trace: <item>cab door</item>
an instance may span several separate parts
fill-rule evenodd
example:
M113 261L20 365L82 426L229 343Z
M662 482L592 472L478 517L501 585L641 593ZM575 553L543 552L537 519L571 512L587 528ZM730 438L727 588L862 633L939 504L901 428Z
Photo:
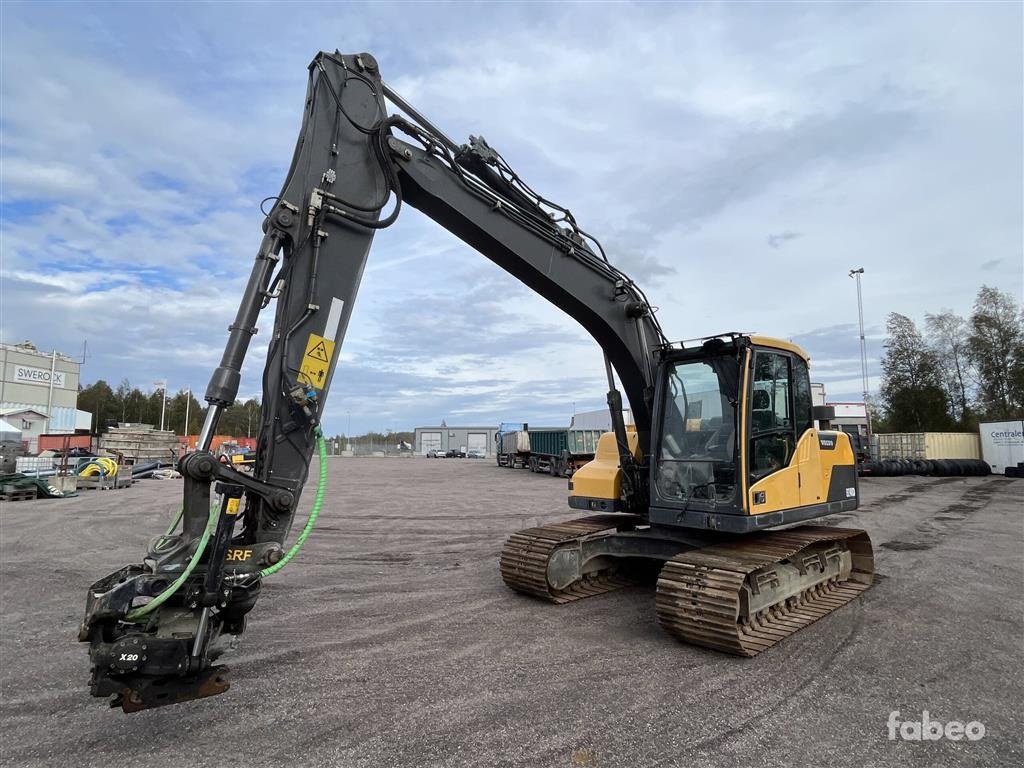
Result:
M816 437L811 426L811 401L809 375L806 363L802 358L789 352L775 349L756 348L749 398L750 437L748 451L748 469L750 484L748 503L751 514L760 514L799 507L820 494L820 488L814 487L812 467L818 463ZM811 486L804 487L808 480Z

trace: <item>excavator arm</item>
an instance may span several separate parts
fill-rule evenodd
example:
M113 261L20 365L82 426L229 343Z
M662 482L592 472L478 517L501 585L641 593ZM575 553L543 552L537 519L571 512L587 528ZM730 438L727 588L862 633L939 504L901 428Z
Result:
M458 146L384 84L373 56L319 53L312 63L301 131L287 177L264 222L264 235L221 360L204 395L209 405L196 450L178 462L184 485L180 524L153 541L141 563L126 566L91 585L79 639L90 644L93 694L131 711L212 695L227 689L226 669L214 663L240 636L265 580L289 560L296 548L284 549L314 452L322 442L319 425L374 234L396 220L405 204L415 207L578 321L595 339L605 354L610 406L623 474L624 510L643 515L647 506L645 472L628 447L615 371L633 411L640 446L648 445L652 427L656 359L666 340L641 289L606 259L598 243L578 227L571 213L534 193L482 138ZM236 400L244 361L261 310L276 300L277 308L264 371L261 421L254 472L247 475L217 460L209 450L221 413ZM401 108L408 117L388 116L385 98Z

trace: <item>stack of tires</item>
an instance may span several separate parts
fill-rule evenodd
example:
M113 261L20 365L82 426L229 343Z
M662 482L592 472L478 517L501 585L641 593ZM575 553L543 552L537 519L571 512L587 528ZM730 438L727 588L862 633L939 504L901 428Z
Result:
M912 475L945 477L960 476L985 476L991 473L990 466L984 461L976 459L893 459L880 461L868 461L859 465L858 472L862 476L886 477Z

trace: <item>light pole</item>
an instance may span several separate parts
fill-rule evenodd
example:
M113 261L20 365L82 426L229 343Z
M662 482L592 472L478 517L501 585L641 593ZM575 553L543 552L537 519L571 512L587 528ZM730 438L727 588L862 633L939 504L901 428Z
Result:
M346 450L351 450L352 435L351 434L351 414L350 410L346 410L347 417L346 440Z
M187 388L186 404L185 417L185 425L183 434L187 436L189 433L189 418L190 412L191 390L190 385Z
M860 352L861 359L863 396L867 418L867 430L870 437L870 415L868 411L868 397L869 389L864 322L862 298L861 277L865 272L864 267L850 269L849 277L856 279L858 308Z
M163 431L165 426L166 387L166 380L159 380L153 383L154 385L159 388L162 394L160 430Z

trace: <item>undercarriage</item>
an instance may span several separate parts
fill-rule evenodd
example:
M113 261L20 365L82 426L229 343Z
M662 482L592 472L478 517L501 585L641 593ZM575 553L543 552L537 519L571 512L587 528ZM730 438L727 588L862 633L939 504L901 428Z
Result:
M522 530L510 536L501 552L501 572L505 583L515 591L556 603L565 603L634 584L650 565L661 566L657 579L656 602L658 621L670 634L688 643L742 656L753 656L843 605L871 586L874 569L870 540L863 530L813 526L805 526L744 536L698 532L651 526L635 515L598 515Z

